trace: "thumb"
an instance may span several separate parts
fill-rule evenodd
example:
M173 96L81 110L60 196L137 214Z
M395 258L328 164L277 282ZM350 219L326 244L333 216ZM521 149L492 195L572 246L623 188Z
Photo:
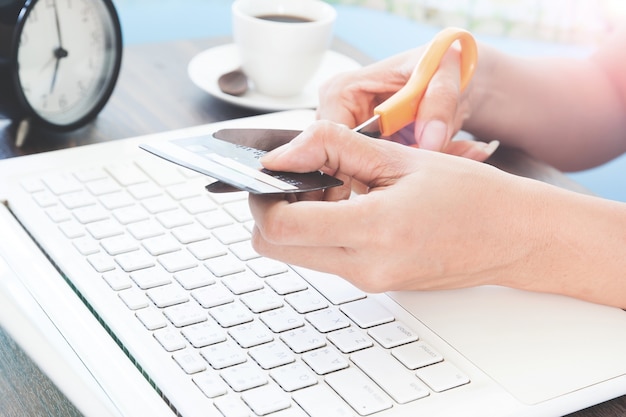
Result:
M408 164L398 163L416 150L392 142L374 139L352 131L344 126L327 121L317 121L306 129L289 143L278 148L266 154L260 159L265 168L276 171L299 172L308 172L320 170L330 175L342 174L369 185L380 182L382 178L397 177L401 175L398 169Z

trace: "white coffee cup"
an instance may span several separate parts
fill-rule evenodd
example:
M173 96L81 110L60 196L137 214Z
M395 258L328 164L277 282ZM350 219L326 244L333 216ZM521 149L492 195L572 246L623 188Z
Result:
M232 6L233 30L234 41L238 48L242 69L252 83L252 88L259 93L270 96L281 97L295 96L302 92L319 68L331 43L336 12L334 8L322 0L235 0Z

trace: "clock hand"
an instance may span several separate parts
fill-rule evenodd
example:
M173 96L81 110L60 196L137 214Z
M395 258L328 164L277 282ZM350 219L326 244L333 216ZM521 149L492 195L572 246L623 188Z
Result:
M52 93L56 82L59 67L61 59L68 56L68 52L64 49L61 47L59 47L54 50L54 56L56 59L54 71L50 89L50 93Z
M53 3L54 12L56 28L57 33L58 37L59 45L54 51L54 57L56 58L55 67L52 80L50 89L50 93L52 93L56 82L59 66L61 58L68 57L68 52L63 47L62 37L61 32L57 4L56 0L54 0Z
M54 12L56 28L59 44L59 48L63 48L62 36L61 35L60 24L59 20L57 4L56 0L54 0L53 3Z

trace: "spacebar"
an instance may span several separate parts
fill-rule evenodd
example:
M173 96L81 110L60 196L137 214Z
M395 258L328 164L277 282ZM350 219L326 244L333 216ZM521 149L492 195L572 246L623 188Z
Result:
M327 376L326 381L334 390L362 416L369 415L392 407L393 403L389 396L378 387L375 383L356 368L352 367L345 370L336 372Z

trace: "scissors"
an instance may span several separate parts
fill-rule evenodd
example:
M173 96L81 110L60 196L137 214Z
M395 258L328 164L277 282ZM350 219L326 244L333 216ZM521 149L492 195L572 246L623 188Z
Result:
M363 133L373 137L389 136L415 121L420 102L432 78L438 69L445 54L454 42L459 41L461 48L461 81L460 88L462 92L467 87L475 70L477 62L477 44L471 33L463 29L455 28L446 28L438 33L431 41L413 71L407 83L393 95L374 109L374 116L352 130Z

